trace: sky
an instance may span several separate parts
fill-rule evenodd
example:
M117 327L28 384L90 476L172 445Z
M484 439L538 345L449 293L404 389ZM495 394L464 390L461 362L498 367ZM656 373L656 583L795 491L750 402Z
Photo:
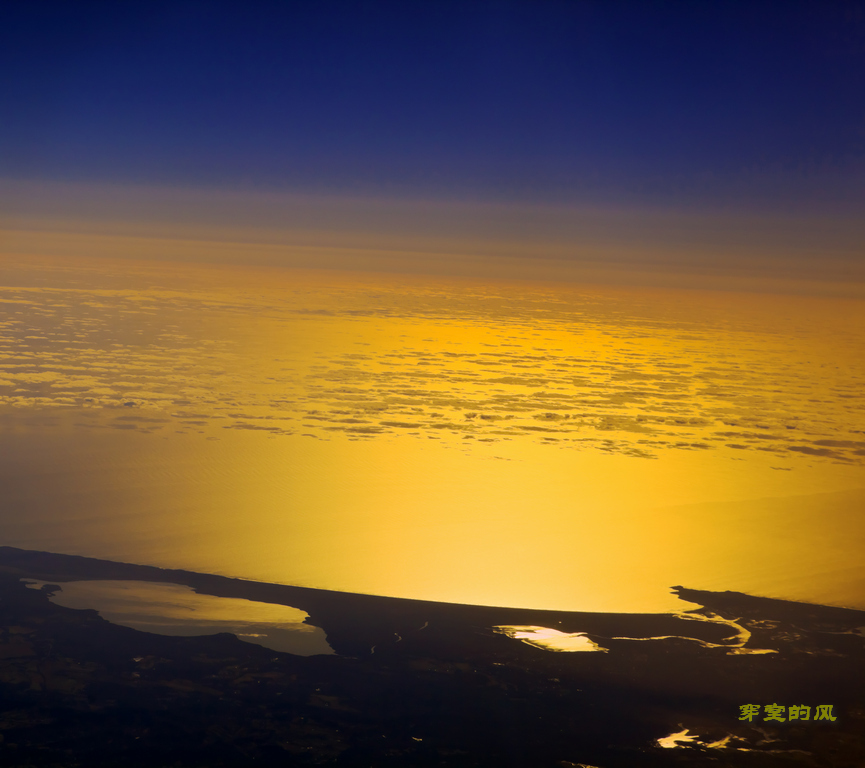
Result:
M862 509L865 237L865 2L327 2L44 2L6 3L0 23L0 485L0 540L18 546L336 589L461 602L628 611L668 610L671 584L865 606Z
M522 2L325 2L40 2L7 4L0 36L0 177L17 179L102 182L365 196L702 209L851 213L865 200L865 6L860 2Z

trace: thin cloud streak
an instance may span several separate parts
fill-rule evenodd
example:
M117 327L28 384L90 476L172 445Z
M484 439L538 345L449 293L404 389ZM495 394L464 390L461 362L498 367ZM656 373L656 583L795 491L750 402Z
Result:
M865 225L853 218L819 216L752 216L667 209L646 210L426 200L331 197L217 190L24 182L0 181L0 254L118 257L247 265L446 275L467 277L560 281L860 296L865 295Z

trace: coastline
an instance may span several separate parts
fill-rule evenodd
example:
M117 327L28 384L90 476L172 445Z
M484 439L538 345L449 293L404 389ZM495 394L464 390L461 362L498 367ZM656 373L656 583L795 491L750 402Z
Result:
M260 583L198 573L1 547L0 683L6 702L0 723L0 755L6 765L163 765L450 765L617 766L718 765L861 765L865 758L865 615L863 611L676 587L679 598L702 607L673 615L579 613L437 603ZM89 579L164 582L189 586L199 593L289 605L309 613L307 622L323 629L336 656L300 657L259 648L227 634L170 638L109 624L96 611L65 609L50 603L45 591L27 590L21 578L58 583ZM583 634L606 653L566 653L540 649L495 630L499 626L532 626ZM833 704L836 720L821 722L739 721L741 704ZM178 718L188 724L182 735L174 730Z

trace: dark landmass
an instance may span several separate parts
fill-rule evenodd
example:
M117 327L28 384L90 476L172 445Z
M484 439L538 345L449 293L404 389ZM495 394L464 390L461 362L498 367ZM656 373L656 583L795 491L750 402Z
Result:
M0 547L0 766L178 766L492 766L634 768L646 766L865 766L865 612L676 587L680 598L704 606L691 615L736 621L750 636L718 621L697 621L670 615L623 615L482 607L396 599L259 583L202 574ZM113 625L91 610L66 609L48 601L51 588L27 589L21 578L57 582L91 579L144 580L188 585L200 593L290 605L308 612L310 623L323 629L337 655L302 657L271 651L225 634L191 638L161 636ZM582 633L609 652L565 653L540 649L494 632L496 625L535 625ZM763 712L752 722L739 720L741 704L811 705L831 704L836 721L765 721ZM687 730L696 739L663 749L657 739Z

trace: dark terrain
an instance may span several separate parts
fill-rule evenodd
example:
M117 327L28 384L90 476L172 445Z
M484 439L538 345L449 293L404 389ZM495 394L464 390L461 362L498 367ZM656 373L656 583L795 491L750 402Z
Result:
M365 766L492 766L634 768L646 766L865 766L865 612L675 587L681 598L704 607L695 613L735 620L752 634L743 648L777 651L769 654L734 653L742 645L731 626L664 615L615 615L481 607L395 599L257 583L214 576L0 547L0 766ZM53 588L27 589L22 577L61 583L85 579L130 579L185 584L202 593L292 605L309 613L309 622L324 629L337 655L301 657L267 650L227 634L189 638L160 636L113 625L93 611L66 609L48 601ZM608 653L557 653L537 648L492 631L494 625L537 625L586 634ZM833 704L833 721L739 721L740 704ZM687 729L699 738L676 748L660 748L657 739Z

